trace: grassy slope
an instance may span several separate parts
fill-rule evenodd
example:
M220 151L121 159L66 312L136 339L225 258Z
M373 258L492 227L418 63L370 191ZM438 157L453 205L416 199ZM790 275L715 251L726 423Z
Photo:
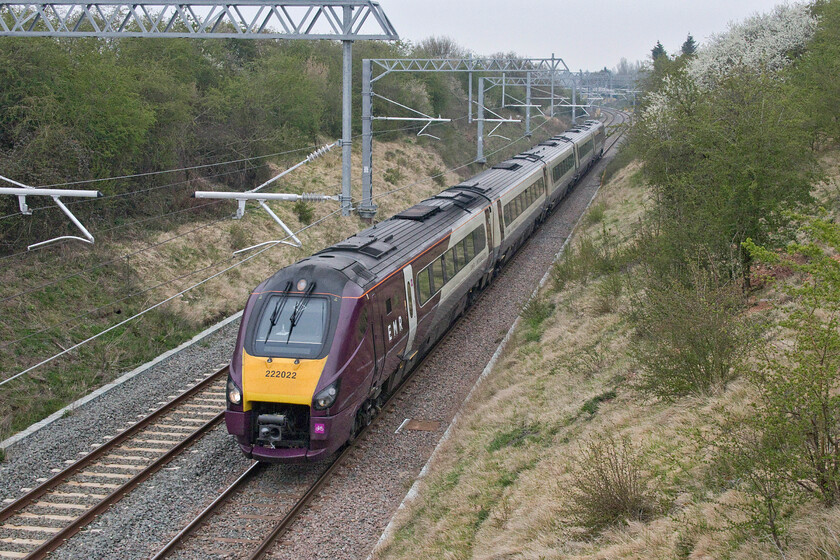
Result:
M31 293L0 303L0 378L4 378L59 352L233 264L244 256L232 260L231 251L283 236L281 230L260 208L250 205L242 221L201 219L165 232L136 228L119 240L98 235L95 247L71 243L3 261L0 270L0 300L33 289ZM189 339L200 330L241 309L249 291L277 269L344 238L366 226L356 217L334 216L300 234L303 249L281 245L95 341L0 388L0 440L47 415L132 368ZM381 220L476 171L473 166L449 173L438 183L428 179L430 174L454 166L451 161L470 161L476 149L457 134L448 143L391 134L391 140L374 140L374 195L426 179L422 183L377 200ZM271 191L333 193L340 191L340 154L337 150L291 174ZM537 132L531 141L521 141L490 159L491 163L519 151L562 128L557 121ZM303 227L290 204L275 204L274 210L294 231ZM315 221L335 211L336 204L323 203L312 206ZM486 149L488 153L509 143L498 138L490 138ZM79 273L43 290L35 287ZM521 126L508 129L511 139L522 135ZM354 170L360 170L360 154L354 152ZM85 317L62 324L77 315L99 308ZM15 342L48 326L48 332ZM196 181L195 190L209 189L211 185ZM124 256L160 244L152 249L128 257ZM354 185L354 196L360 198L359 185ZM88 268L115 260L90 272ZM129 292L136 295L120 302Z
M626 352L631 328L620 312L627 307L627 295L617 297L608 277L569 284L559 293L548 287L541 295L541 304L556 309L546 320L523 320L504 357L466 406L461 423L443 446L415 500L397 515L397 531L375 556L382 559L413 558L662 558L781 558L767 540L727 530L723 516L739 519L738 494L730 488L716 486L710 473L715 464L696 443L695 430L707 426L712 416L749 406L749 389L737 380L718 395L682 399L671 403L645 401L631 388L636 369ZM643 471L659 512L649 523L633 522L609 528L593 536L577 524L568 491L586 443L605 434L629 437L640 454ZM645 192L639 181L634 162L607 181L577 235L577 246L582 237L598 238L605 230L621 239L629 238L645 207ZM840 558L840 508L826 510L806 505L787 512L791 516L789 558ZM832 177L840 177L840 161L835 153L823 159ZM839 183L819 188L817 195L834 204ZM756 294L756 299L776 299L774 291Z

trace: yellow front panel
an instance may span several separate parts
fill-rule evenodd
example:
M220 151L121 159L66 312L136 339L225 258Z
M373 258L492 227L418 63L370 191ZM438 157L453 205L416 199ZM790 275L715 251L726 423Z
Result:
M300 363L295 364L295 359L281 358L267 358L251 356L243 348L243 358L242 371L244 410L250 410L252 401L310 405L316 388L327 359L313 360L300 359Z

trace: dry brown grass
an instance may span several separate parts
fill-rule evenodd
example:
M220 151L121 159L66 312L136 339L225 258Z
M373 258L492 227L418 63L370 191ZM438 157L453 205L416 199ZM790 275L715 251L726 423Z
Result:
M396 529L373 557L379 559L423 558L612 559L734 559L783 558L768 539L734 530L731 521L743 519L743 496L715 476L716 462L700 437L721 414L748 412L754 396L748 383L737 379L716 395L686 397L671 403L647 401L631 388L637 373L626 352L631 329L620 313L624 295L614 310L599 309L598 282L570 283L560 293L543 295L556 307L539 342L523 343L524 333L518 333L515 348L510 348L462 411L462 418L420 484L420 494L395 516ZM605 433L631 441L640 454L642 466L661 507L659 516L647 522L618 522L594 536L577 523L566 500L579 463L581 443ZM840 558L840 508L801 507L792 512L790 537L784 558ZM630 237L645 209L645 190L633 178L639 167L633 164L614 176L598 195L605 217L581 232L596 237L605 226L623 241ZM593 415L582 410L584 403L612 391L615 397L600 401ZM769 288L760 298L773 299L778 294ZM779 314L773 306L754 313Z
M285 236L280 229L257 205L250 205L243 220L203 218L164 231L133 226L120 238L97 235L97 244L92 247L69 243L8 261L0 269L0 298L16 296L0 303L0 340L10 344L0 350L0 370L11 375L84 339L227 268L249 255L233 256L232 251ZM51 363L46 375L36 371L0 389L0 439L44 417L96 387L188 339L203 328L241 309L250 290L278 269L353 234L366 226L356 217L332 216L301 233L302 249L279 245L190 291L130 324ZM409 187L374 201L379 205L378 219L384 219L476 171L467 166L435 182L428 175L449 167L441 155L445 144L395 134L390 142L378 137L374 144L374 161L381 172L388 166L399 166L400 178L396 185L386 183L380 172L373 176L374 196L405 186ZM281 192L337 194L340 190L340 152L336 150L299 169L268 190ZM472 151L460 134L451 133L446 158L469 157ZM303 227L291 204L278 203L271 206L293 231ZM312 204L314 222L336 211L336 203ZM533 143L557 132L562 123L555 122L534 134ZM490 159L494 161L525 148L530 143L523 140ZM488 154L508 142L492 137L487 143ZM361 169L360 144L356 143L353 157L354 170ZM360 177L354 177L353 201L361 200ZM212 190L213 183L198 180L197 189ZM43 290L37 286L56 280L56 285ZM232 216L236 204L223 203ZM519 137L521 130L510 130L511 137ZM73 320L76 315L95 309L86 316ZM288 164L276 164L272 170L284 169ZM177 201L184 209L190 203ZM143 291L126 299L127 294Z

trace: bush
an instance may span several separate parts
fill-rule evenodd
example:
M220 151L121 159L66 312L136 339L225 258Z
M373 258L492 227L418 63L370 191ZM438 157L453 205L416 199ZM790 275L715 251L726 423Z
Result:
M572 515L577 523L591 531L599 531L611 525L633 521L647 521L655 515L658 509L656 501L648 489L648 478L644 473L640 452L632 446L628 438L617 439L609 434L601 433L582 445L581 454L567 492Z
M617 305L623 289L623 277L617 273L612 273L603 278L595 289L596 294L595 309L596 312L602 314L613 312L617 309Z
M563 255L553 267L552 274L554 289L558 291L564 289L567 283L579 281L585 284L590 277L597 277L620 270L632 259L633 249L622 249L618 247L617 239L605 226L597 240L588 235L582 235L577 243L568 245Z
M637 386L643 392L662 398L673 398L691 394L705 393L720 387L733 378L741 361L749 339L744 321L737 316L742 307L741 289L734 284L720 285L710 273L698 269L693 272L690 284L671 278L647 278L644 292L635 298L629 319L635 327L637 336L633 339L631 353L642 370Z
M432 178L434 182L439 188L444 189L447 183L445 171L444 171L439 168L435 167L427 170L428 175Z
M314 214L312 206L302 200L299 200L294 203L293 210L302 225L309 225L312 221Z
M383 176L384 180L390 184L395 185L404 178L404 174L402 172L399 168L387 168Z
M608 181L631 162L633 161L633 155L632 150L626 148L627 144L621 144L616 155L607 163L602 176L602 184Z

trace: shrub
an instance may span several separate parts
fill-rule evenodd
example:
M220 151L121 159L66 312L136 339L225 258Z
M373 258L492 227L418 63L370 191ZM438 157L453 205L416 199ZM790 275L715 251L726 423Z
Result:
M644 473L640 453L627 438L616 439L612 434L600 433L582 445L581 454L567 491L570 509L575 522L591 531L599 531L611 525L632 521L646 521L652 518L658 510L656 501L648 489L648 476Z
M390 184L395 185L404 178L404 174L402 172L399 168L388 168L383 175L384 180Z
M620 270L632 259L633 249L618 248L617 238L604 226L597 240L588 235L582 235L576 244L569 243L563 255L553 267L552 272L552 279L555 290L559 291L565 288L567 283L577 281L586 283L590 277L597 277Z
M438 187L442 189L446 187L447 182L446 177L446 172L436 167L427 170L428 175L432 178L434 182Z
M602 314L613 312L617 309L617 305L623 289L623 278L617 273L612 273L603 278L597 286L595 290L596 294L595 309L596 312Z
M621 170L629 164L633 159L633 155L632 150L626 148L627 144L621 144L616 155L607 163L602 176L602 184L607 182Z
M299 200L294 203L293 210L302 225L309 225L312 221L314 214L313 209L311 205L302 200Z
M647 278L644 292L636 297L629 318L636 330L636 336L632 342L631 353L642 370L637 386L641 391L660 398L673 398L691 394L705 393L720 387L733 378L749 342L748 331L744 322L738 315L742 305L741 289L734 284L720 285L710 273L697 269L688 285L672 278Z

